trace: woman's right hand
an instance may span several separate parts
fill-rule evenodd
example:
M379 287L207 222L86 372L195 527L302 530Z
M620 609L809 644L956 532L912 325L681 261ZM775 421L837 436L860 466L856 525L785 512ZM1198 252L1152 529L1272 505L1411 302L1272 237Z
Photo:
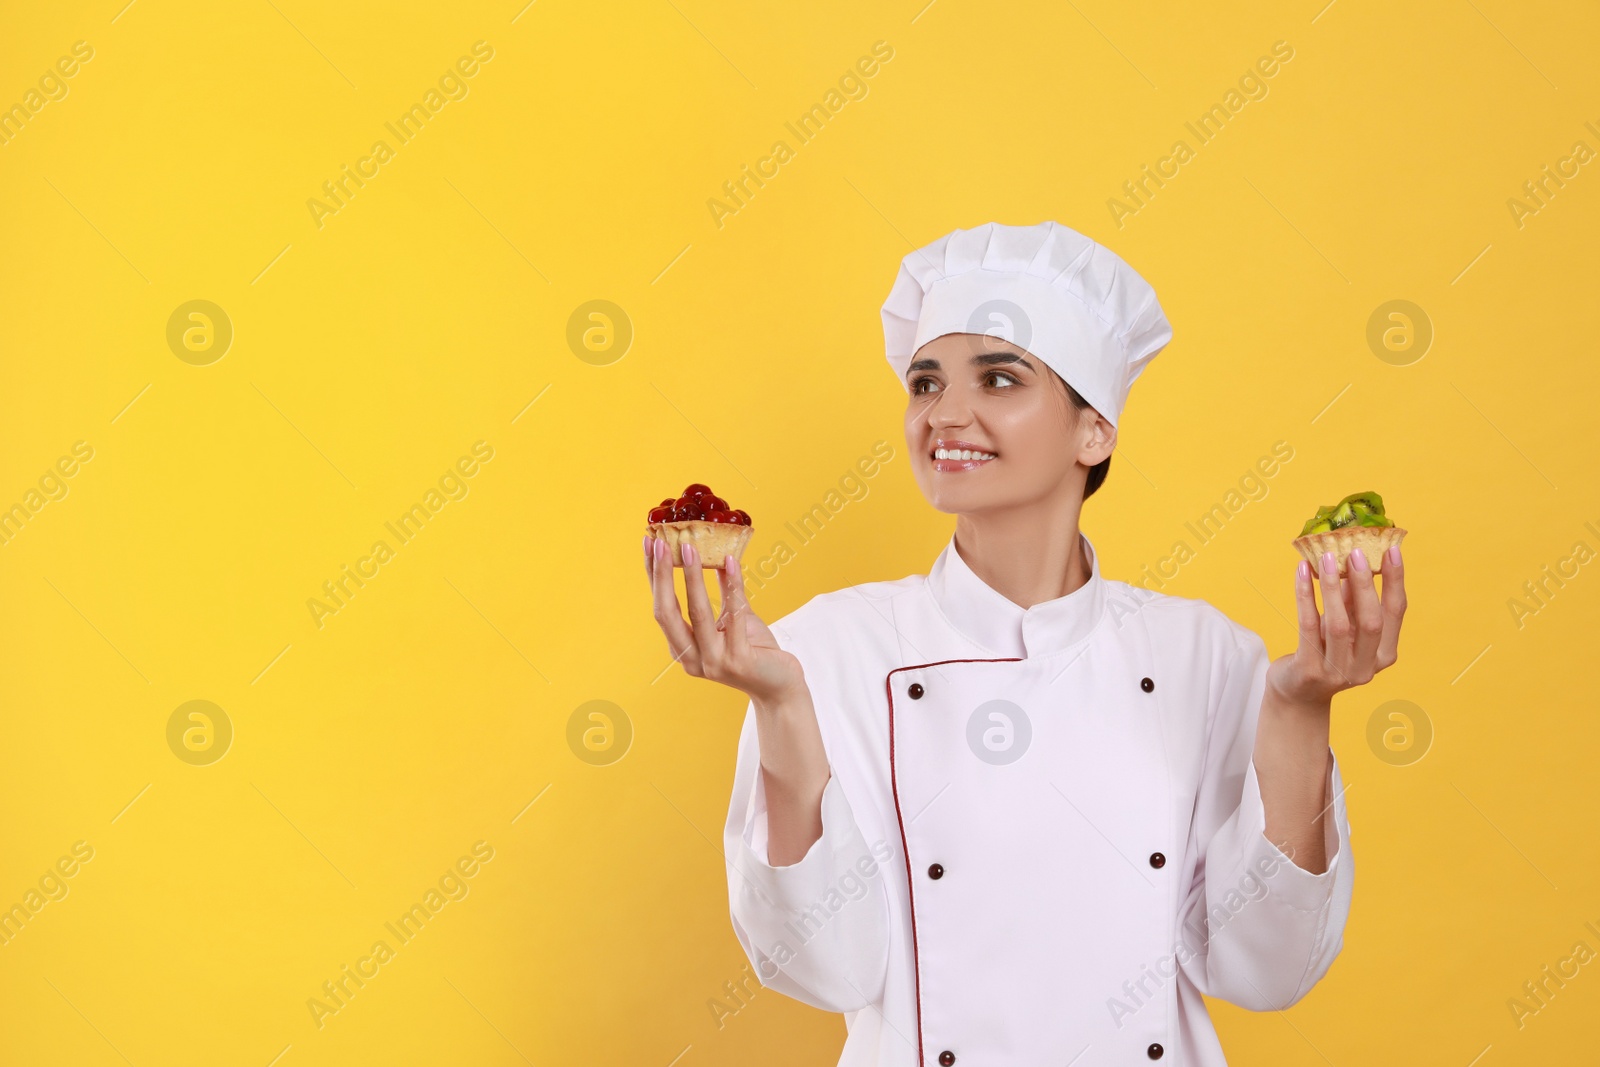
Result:
M745 692L754 703L757 715L762 778L765 785L769 837L763 862L782 867L802 860L822 834L821 798L831 774L811 694L799 658L780 648L772 632L749 608L738 563L730 555L717 570L722 587L722 616L713 615L699 558L692 546L682 546L690 622L683 619L674 585L672 557L667 542L646 535L643 547L653 592L654 614L673 653L690 675L707 678Z
M701 562L693 546L682 545L689 621L685 622L675 591L670 545L646 534L643 545L646 570L652 585L655 617L674 656L691 676L702 677L740 690L759 705L775 706L807 689L800 659L780 647L770 629L749 607L738 562L729 555L717 569L722 595L722 615L714 615L704 580Z

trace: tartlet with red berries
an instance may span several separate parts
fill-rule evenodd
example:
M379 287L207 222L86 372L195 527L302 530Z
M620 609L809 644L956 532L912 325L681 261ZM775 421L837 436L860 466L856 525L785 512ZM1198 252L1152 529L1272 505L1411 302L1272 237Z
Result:
M739 561L753 531L750 516L743 510L730 508L725 500L717 496L704 484L692 483L676 498L667 498L648 512L647 531L651 537L666 542L670 550L674 567L683 567L682 546L691 543L698 552L702 569L719 569L729 553Z

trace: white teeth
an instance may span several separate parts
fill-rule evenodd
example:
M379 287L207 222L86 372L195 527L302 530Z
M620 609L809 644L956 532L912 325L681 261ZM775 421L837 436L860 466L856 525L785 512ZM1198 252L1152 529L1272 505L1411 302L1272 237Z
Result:
M996 454L971 450L941 449L935 449L934 455L935 459L944 460L987 460L997 458Z

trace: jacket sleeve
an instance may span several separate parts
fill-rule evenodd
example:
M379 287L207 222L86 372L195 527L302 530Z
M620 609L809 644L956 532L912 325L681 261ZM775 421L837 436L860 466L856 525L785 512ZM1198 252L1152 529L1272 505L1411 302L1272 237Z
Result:
M1213 718L1194 822L1194 837L1203 844L1181 915L1180 964L1201 992L1252 1010L1284 1009L1300 1000L1326 974L1343 945L1343 933L1352 900L1353 866L1343 784L1336 756L1324 783L1326 871L1315 875L1297 865L1265 836L1265 811L1252 754L1270 658L1261 637L1249 632L1229 661Z
M821 797L822 835L799 861L783 867L768 863L768 815L760 757L757 719L752 701L747 711L740 739L734 785L724 835L730 909L735 934L764 986L823 1010L849 1013L882 1000L889 955L889 918L884 863L894 855L885 845L869 849L837 775L842 763L828 743L831 731L820 707L818 713L832 772Z

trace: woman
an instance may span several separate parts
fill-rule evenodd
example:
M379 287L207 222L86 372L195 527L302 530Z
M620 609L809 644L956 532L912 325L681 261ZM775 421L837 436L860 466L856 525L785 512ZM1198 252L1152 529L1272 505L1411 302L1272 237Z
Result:
M1294 1004L1325 974L1341 948L1354 877L1342 783L1329 743L1330 698L1394 662L1405 597L1398 550L1386 559L1381 603L1364 563L1343 580L1324 558L1320 615L1306 562L1296 572L1299 648L1270 663L1263 640L1203 601L1164 595L1101 577L1094 547L1078 528L1082 503L1105 479L1128 386L1172 337L1152 288L1120 258L1082 235L1051 222L959 230L907 256L883 312L889 361L908 389L905 434L917 483L936 510L957 515L954 535L927 573L824 593L768 628L749 608L733 557L720 561L721 615L714 616L697 560L685 549L688 621L677 603L670 557L644 543L658 621L686 672L734 687L749 697L724 840L734 931L765 985L847 1018L842 1065L1110 1064L1154 1060L1218 1067L1225 1061L1201 993L1259 1011Z

